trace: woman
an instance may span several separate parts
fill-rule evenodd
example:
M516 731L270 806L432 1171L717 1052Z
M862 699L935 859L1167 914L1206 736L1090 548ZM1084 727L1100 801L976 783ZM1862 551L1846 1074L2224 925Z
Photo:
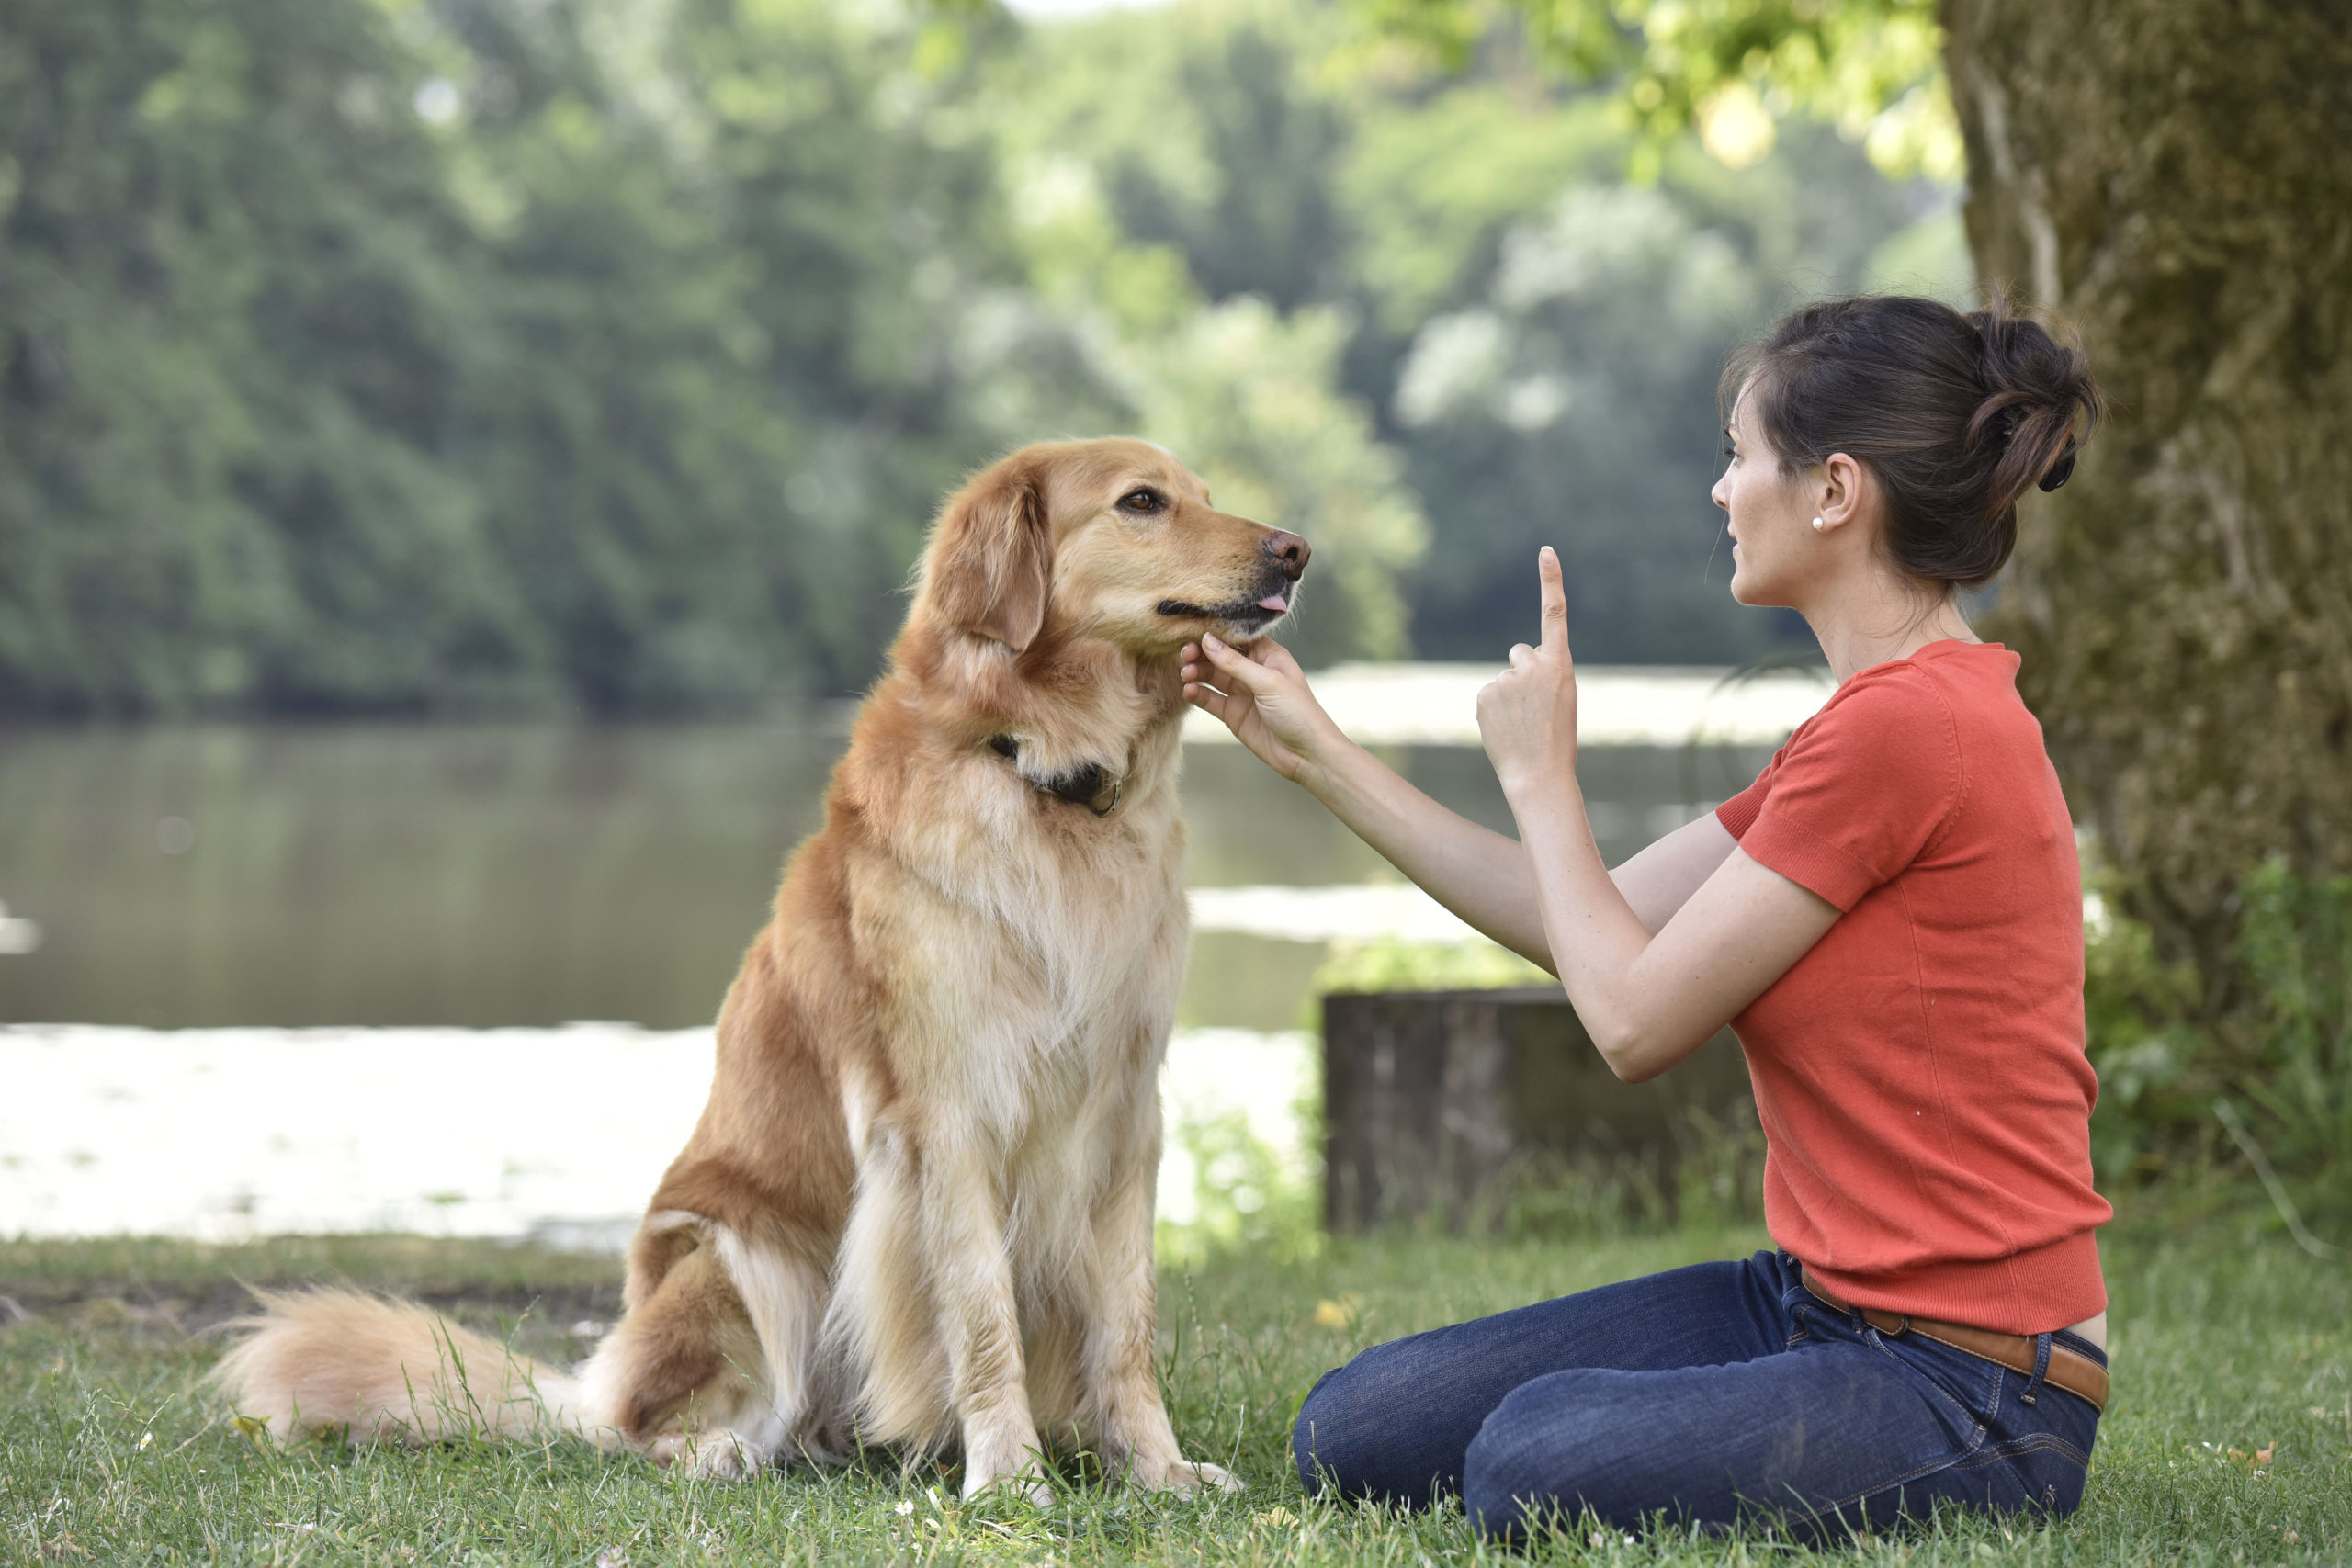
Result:
M1943 1501L1981 1508L2075 1508L2105 1393L2105 1292L2093 1233L2112 1213L2092 1189L2086 1125L2097 1085L2083 1054L2081 883L2070 818L2036 724L2016 694L2017 656L1971 632L1953 592L1991 580L2013 547L2019 496L2063 483L2101 407L2084 358L2001 306L1968 317L1928 299L1868 297L1801 309L1732 367L1728 464L1712 496L1728 513L1736 601L1799 610L1819 639L1838 688L1744 793L1610 872L1599 857L1576 775L1577 699L1558 559L1541 552L1542 638L1479 694L1479 728L1521 831L1515 842L1446 811L1336 731L1284 649L1204 642L1185 650L1185 694L1468 923L1556 973L1600 1052L1629 1081L1668 1071L1728 1021L1747 1052L1766 1139L1765 1217L1779 1251L1639 1279L1372 1348L1317 1384L1299 1415L1294 1448L1309 1491L1413 1505L1457 1492L1481 1528L1503 1535L1588 1507L1611 1525L1781 1517L1806 1530L1874 1527Z

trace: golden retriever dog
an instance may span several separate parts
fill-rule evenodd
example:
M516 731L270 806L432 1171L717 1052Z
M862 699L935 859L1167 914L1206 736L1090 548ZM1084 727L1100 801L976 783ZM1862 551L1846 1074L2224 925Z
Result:
M341 1289L269 1295L215 1374L233 1406L283 1438L325 1430L414 1442L560 1429L718 1477L880 1444L915 1459L960 1449L967 1497L1002 1483L1038 1497L1046 1438L1088 1450L1135 1484L1184 1492L1240 1483L1180 1453L1155 1377L1154 1195L1162 1137L1158 1082L1188 949L1179 809L1180 646L1207 631L1243 642L1288 613L1309 552L1298 536L1214 509L1204 485L1162 448L1134 439L1033 445L980 473L947 502L931 531L910 615L830 784L824 826L789 860L769 923L751 945L718 1018L716 1081L699 1123L655 1190L628 1255L624 1316L574 1376L536 1366L418 1306Z

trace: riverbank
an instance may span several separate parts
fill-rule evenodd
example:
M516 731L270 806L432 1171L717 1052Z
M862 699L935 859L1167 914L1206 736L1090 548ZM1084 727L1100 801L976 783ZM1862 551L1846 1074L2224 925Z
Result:
M272 1235L388 1232L514 1240L617 1253L702 1110L712 1080L713 1032L582 1022L554 1030L367 1029L155 1031L88 1025L0 1027L0 1236L156 1235L232 1243ZM1180 1225L1193 1216L1196 1170L1181 1129L1238 1115L1271 1157L1295 1168L1305 1155L1298 1105L1319 1083L1313 1039L1303 1032L1203 1029L1177 1032L1161 1081L1172 1136L1161 1168L1159 1213Z

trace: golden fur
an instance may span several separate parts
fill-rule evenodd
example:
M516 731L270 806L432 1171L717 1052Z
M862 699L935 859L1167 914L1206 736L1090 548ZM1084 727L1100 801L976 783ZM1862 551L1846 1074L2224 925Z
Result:
M1283 613L1307 555L1303 540L1212 508L1205 487L1161 448L1108 439L1026 447L970 480L935 521L910 616L831 783L824 827L796 853L718 1016L716 1082L698 1126L656 1190L628 1259L625 1316L574 1378L533 1366L419 1308L340 1290L270 1297L217 1374L234 1405L283 1437L326 1428L413 1441L551 1427L720 1475L864 1443L963 1454L966 1495L1003 1481L1034 1491L1044 1440L1082 1446L1146 1487L1237 1486L1238 1482L1179 1454L1154 1375L1153 1201L1161 1133L1157 1084L1188 944L1176 787L1182 705L1176 650L1206 630L1244 640Z

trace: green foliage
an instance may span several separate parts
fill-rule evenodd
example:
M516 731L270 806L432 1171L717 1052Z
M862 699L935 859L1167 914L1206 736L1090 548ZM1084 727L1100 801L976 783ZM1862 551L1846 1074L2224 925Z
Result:
M1751 162L1772 145L1774 115L1799 109L1835 122L1887 171L1956 179L1962 168L1958 130L1940 68L1941 38L1934 0L1505 0L1501 8L1517 16L1529 46L1547 63L1578 79L1608 81L1619 89L1617 116L1644 133L1648 158L1676 134L1695 127L1712 150L1736 164ZM1476 0L1356 0L1374 24L1434 49L1458 66L1491 39L1494 7Z
M1416 589L1425 650L1471 658L1474 631L1524 620L1528 600L1527 563L1543 542L1561 547L1577 647L1600 659L1631 662L1747 662L1803 634L1788 620L1740 611L1724 592L1719 516L1704 499L1718 465L1717 381L1728 349L1804 294L1848 291L1870 283L1876 253L1917 220L1906 205L1929 194L1892 186L1837 139L1811 130L1756 167L1736 175L1687 143L1671 150L1656 184L1627 179L1609 164L1590 166L1496 233L1492 265L1461 280L1445 308L1425 318L1398 354L1392 408L1422 492L1446 498L1469 547L1439 550Z
M819 0L590 0L551 8L490 0L26 0L0 18L0 710L55 712L680 711L863 686L900 615L904 578L934 499L971 465L1035 436L1134 429L1179 449L1229 505L1306 533L1318 554L1294 638L1310 663L1406 653L1491 659L1524 615L1526 559L1544 539L1566 548L1586 658L1739 661L1788 636L1786 623L1740 613L1710 578L1713 379L1724 350L1794 294L1957 268L1948 191L1885 181L1834 137L1798 134L1747 170L1627 125L1621 94L1563 92L1500 46L1454 75L1382 41L1345 7L1209 0L1035 27L977 5L908 14Z
M1554 976L1531 962L1482 937L1459 942L1428 943L1387 940L1336 942L1310 983L1315 997L1334 991L1476 989L1557 984Z
M2094 1122L2094 1153L2101 1176L2109 1181L2169 1173L2210 1158L2229 1156L2214 1111L2222 1096L2243 1102L2245 1135L2330 1218L2343 1215L2342 1180L2352 1166L2352 877L2306 882L2275 860L2256 868L2243 883L2232 953L2242 992L2213 1009L2188 964L2164 962L2147 926L2120 911L2112 873L2094 874L2098 897L2086 929L2086 1019L2090 1054L2102 1083Z
M1193 1214L1182 1224L1163 1218L1159 1224L1155 1248L1163 1266L1195 1267L1237 1250L1285 1262L1313 1255L1323 1244L1320 1210L1321 1164L1319 1157L1290 1157L1258 1135L1245 1114L1236 1111L1211 1118L1187 1118L1171 1130L1171 1143L1190 1155L1193 1170ZM1298 1106L1300 1125L1311 1128L1319 1121L1315 1105Z
M2086 1032L2088 1055L2101 1084L2093 1120L2093 1160L2102 1181L2111 1184L2162 1171L2170 1153L2203 1129L2211 1089L2182 1078L2199 1051L2199 1036L2189 1021L2195 981L2188 969L2161 961L2149 929L2122 911L2114 874L2095 866L2086 879L2092 889L2086 921Z
M1594 96L1555 101L1548 95L1531 96L1521 83L1472 77L1430 94L1402 97L1380 114L1365 116L1339 174L1358 243L1353 272L1383 330L1406 339L1439 312L1461 306L1499 262L1505 240L1515 222L1539 216L1565 189L1584 181L1607 181L1623 140L1606 102Z
M2250 984L2244 1031L2256 1043L2256 1057L2231 1086L2267 1115L2269 1156L2284 1168L2352 1171L2352 875L2305 882L2275 859L2257 868L2244 885L2236 956Z
M1362 433L1329 438L1324 474L1355 473L1396 499L1391 547L1373 558L1397 583L1412 651L1422 657L1494 659L1530 613L1529 563L1542 542L1567 557L1578 652L1594 661L1744 662L1803 635L1787 618L1743 613L1723 591L1718 518L1704 498L1715 474L1715 383L1728 349L1798 297L1884 282L1957 293L1967 267L1945 188L1888 181L1838 138L1808 126L1756 165L1736 173L1685 139L1665 150L1654 181L1628 177L1636 145L1608 94L1565 92L1502 52L1455 76L1371 43L1342 10L1195 2L1041 31L1001 86L1009 180L1048 296L1190 360L1201 338L1174 326L1193 311L1257 313L1196 331L1279 342L1278 321L1335 364L1341 387L1330 405L1365 411ZM1283 522L1331 548L1345 614L1312 579L1298 632L1311 664L1341 652L1329 633L1370 610L1358 647L1397 649L1373 592L1346 580L1363 510L1318 479L1279 500ZM1170 420L1137 401L1206 470L1228 432L1265 423L1239 382L1211 373L1187 401L1213 416ZM1430 520L1425 555L1410 544L1404 520L1415 493Z
M0 19L0 137L10 201L0 218L0 705L73 711L576 706L611 713L861 684L898 617L898 589L933 498L967 466L1027 431L993 419L1032 374L1057 385L1057 410L1091 406L1061 333L989 302L1022 282L999 221L989 152L944 126L965 77L918 70L922 34L813 0L521 8L479 0L389 11L367 0L35 1Z
M1282 639L1311 668L1355 658L1398 658L1410 650L1403 581L1421 560L1429 532L1396 452L1379 442L1367 410L1335 387L1347 335L1345 320L1330 308L1306 307L1284 318L1259 296L1243 295L1191 314L1177 330L1126 350L1127 385L1143 433L1182 455L1210 485L1218 505L1303 533L1315 546L1314 570Z
M0 300L0 698L11 705L87 707L191 703L263 690L296 702L323 682L362 704L421 681L459 681L519 661L503 617L513 591L475 498L430 460L473 311L449 256L467 243L462 221L437 189L432 138L414 118L357 112L366 95L404 92L410 80L379 75L395 51L389 26L372 8L254 1L221 7L35 0L0 20L0 113L10 178ZM400 603L430 604L425 617L387 615Z
M1374 408L1344 380L1357 312L1337 278L1351 253L1329 175L1352 124L1340 98L1315 84L1312 69L1331 48L1317 13L1306 6L1245 9L1209 3L1040 31L1002 64L989 102L1018 231L1040 294L1088 330L1101 376L1124 400L1113 418L1172 448L1209 482L1218 505L1300 532L1315 545L1316 561L1286 640L1311 667L1354 658L1398 658L1410 650L1404 585L1423 557L1429 530L1399 453L1384 442Z

